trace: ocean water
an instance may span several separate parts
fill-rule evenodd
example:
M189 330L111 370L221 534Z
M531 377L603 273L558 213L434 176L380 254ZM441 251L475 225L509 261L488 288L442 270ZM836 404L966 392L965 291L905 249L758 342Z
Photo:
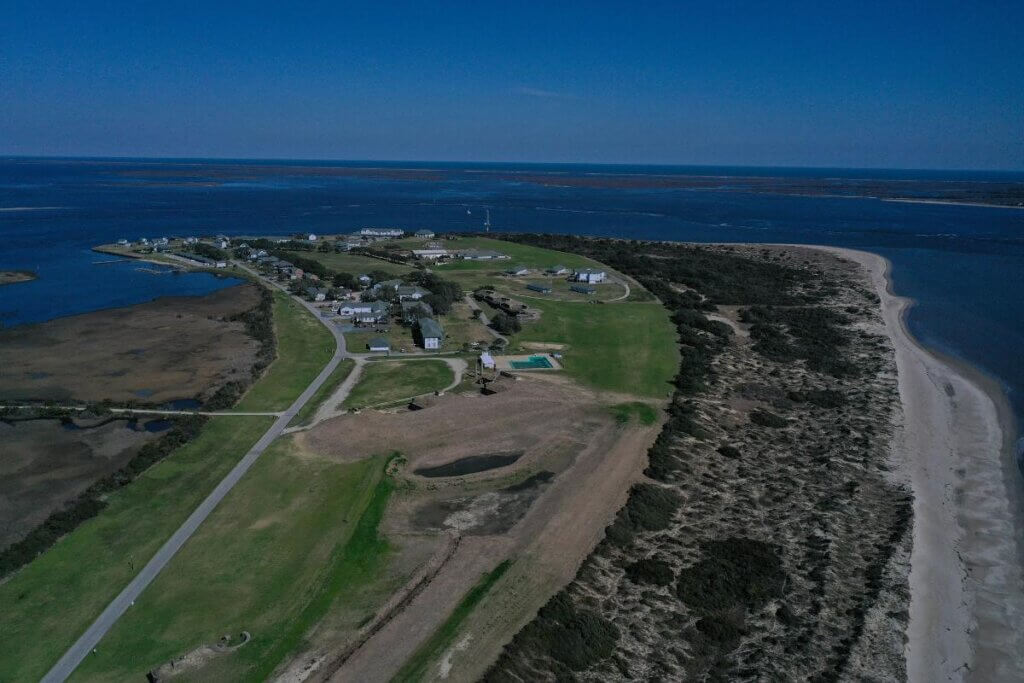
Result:
M619 167L558 165L254 162L0 159L0 269L36 269L40 280L0 288L0 323L7 326L149 300L158 296L202 294L235 282L205 274L170 275L136 263L96 264L112 258L88 250L94 244L129 238L198 234L277 234L345 231L369 225L481 231L485 208L490 210L492 231L537 231L660 240L826 244L872 250L892 260L895 291L918 301L908 317L912 332L927 345L975 365L1004 384L1017 416L1024 413L1024 209L881 201L875 196L920 196L951 191L970 193L1024 187L1024 173L995 173L679 167ZM679 187L678 178L697 179Z

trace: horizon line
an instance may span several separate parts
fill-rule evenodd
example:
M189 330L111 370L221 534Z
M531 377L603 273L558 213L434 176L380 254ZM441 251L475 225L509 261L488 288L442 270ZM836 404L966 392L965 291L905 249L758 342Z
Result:
M639 162L540 161L492 161L437 159L431 160L401 159L346 159L266 157L136 156L0 154L0 160L89 161L108 161L123 162L138 161L187 163L192 162L239 162L263 164L288 162L332 165L353 164L383 164L513 166L580 166L621 168L636 167L675 169L673 168L697 168L716 169L727 168L796 170L881 171L968 173L997 173L1024 174L1024 168L950 168L928 167L860 166L771 165L732 163L663 163Z

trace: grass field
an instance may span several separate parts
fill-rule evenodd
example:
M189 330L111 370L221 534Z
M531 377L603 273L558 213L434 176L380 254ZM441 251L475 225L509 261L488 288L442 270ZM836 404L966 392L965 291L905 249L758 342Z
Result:
M283 292L274 291L274 324L277 341L277 356L264 375L243 397L234 409L241 412L254 411L278 411L287 409L291 404L320 372L333 355L335 346L333 338L329 331L304 308Z
M451 272L480 270L489 271L501 271L515 265L524 265L530 268L544 268L561 265L571 268L602 267L597 262L579 255L560 252L495 239L474 237L460 237L456 240L444 241L444 247L450 250L458 250L474 248L494 250L509 255L509 259L485 261L471 261L457 260L436 267L436 271L440 274Z
M325 400L332 394L351 372L355 365L355 361L345 357L324 383L296 415L288 426L300 426L308 423Z
M637 401L617 404L610 407L610 409L619 424L627 424L634 418L643 425L652 425L657 421L659 412L657 408L647 403Z
M205 643L215 643L224 634L252 633L252 640L230 655L214 658L200 670L174 677L178 680L266 680L286 656L302 645L304 636L338 600L346 600L376 578L390 547L377 531L391 491L390 481L383 477L385 457L343 464L296 453L293 439L284 438L276 442L216 510L134 606L101 641L97 654L84 661L74 680L141 680L146 672Z
M37 681L109 603L240 458L273 423L271 417L217 417L206 424L198 437L139 476L134 482L108 497L108 506L0 586L0 681ZM145 672L134 672L136 678Z
M608 282L592 285L596 291L592 294L584 294L570 290L572 286L577 283L569 282L563 277L528 277L508 277L494 278L491 284L495 290L506 294L514 298L521 298L524 302L528 303L534 298L580 302L596 300L606 301L621 298L625 293L625 288L618 282ZM527 289L527 284L536 284L550 287L552 291L546 294L538 293Z
M367 273L373 270L378 270L399 276L412 271L413 267L405 265L397 264L370 257L355 254L341 253L329 253L296 251L289 254L318 261L331 270L337 272L345 272L355 275Z
M669 318L667 310L657 303L638 303L584 304L565 302L531 300L532 304L543 311L541 319L524 325L522 331L513 338L512 344L527 341L560 343L567 345L561 361L568 375L596 388L647 397L664 397L671 393L670 382L677 372L679 360L675 329Z
M392 679L392 683L413 683L433 679L428 674L428 666L436 660L453 641L461 625L491 588L504 574L511 564L511 560L504 560L494 569L483 575L474 587L470 589L457 606L426 642L420 646Z
M371 330L345 333L347 349L353 353L369 353L367 346L371 339L381 337L388 339L391 344L391 350L396 352L403 348L410 352L416 347L411 329L395 323L391 323L388 332L377 332ZM382 351L380 355L385 355Z
M416 360L414 361L380 361L367 364L359 381L342 405L346 408L359 408L382 404L428 393L445 388L454 381L453 370L441 360Z

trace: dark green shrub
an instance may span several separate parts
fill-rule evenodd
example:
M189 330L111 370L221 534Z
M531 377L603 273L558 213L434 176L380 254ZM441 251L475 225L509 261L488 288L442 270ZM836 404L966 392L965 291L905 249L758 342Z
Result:
M747 538L731 538L720 541L709 541L701 546L702 559L692 566L680 571L676 586L676 595L692 609L705 614L738 606L755 609L772 599L781 596L786 577L776 546Z
M674 575L671 565L661 560L650 558L645 558L627 566L625 570L626 577L635 584L650 584L660 586L665 586L673 583Z
M755 410L750 415L750 421L755 424L765 427L772 428L779 428L787 426L790 423L786 419L773 413L762 410Z

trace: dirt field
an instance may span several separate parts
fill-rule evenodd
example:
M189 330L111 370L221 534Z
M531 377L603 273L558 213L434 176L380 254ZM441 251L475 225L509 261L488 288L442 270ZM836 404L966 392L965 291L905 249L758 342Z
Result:
M316 663L304 675L287 680L387 680L434 630L480 577L508 556L516 561L495 591L495 599L474 614L474 636L490 658L558 587L569 581L625 497L630 483L639 475L646 449L659 426L621 426L597 395L568 382L529 377L513 383L511 389L489 397L471 393L446 396L422 411L370 412L329 420L300 437L303 449L344 460L397 450L409 460L395 474L400 482L384 523L385 534L396 546L422 549L424 541L441 550L454 537L458 546L407 599L402 608L371 624L372 635L359 638L334 634L335 642L323 641L299 660ZM413 471L480 456L505 465L454 477L424 477ZM332 665L325 651L346 653L343 664ZM394 561L407 563L401 550ZM457 670L471 669L463 660ZM350 652L353 639L361 645ZM465 654L471 658L479 646Z
M0 549L17 541L59 507L85 489L97 479L116 470L128 462L143 444L157 438L161 434L130 430L122 419L91 429L65 429L58 420L35 420L11 424L0 422L0 517Z
M0 399L34 399L96 401L108 399L118 402L134 401L160 403L168 400L209 396L221 383L240 373L249 373L258 343L246 334L242 322L223 322L224 318L247 310L258 304L258 292L252 284L224 289L206 296L165 298L131 307L94 312L0 331L0 367L16 369L0 375Z

